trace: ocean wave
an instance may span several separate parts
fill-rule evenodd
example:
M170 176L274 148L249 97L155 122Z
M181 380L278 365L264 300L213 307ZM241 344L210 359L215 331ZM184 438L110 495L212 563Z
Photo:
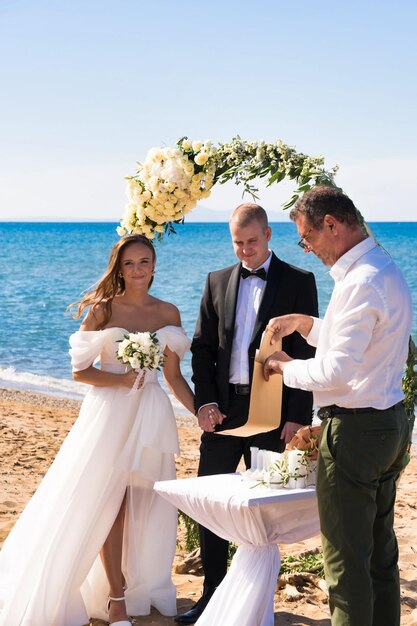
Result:
M39 375L28 372L18 372L12 367L0 367L0 386L26 391L42 393L47 395L69 399L82 400L88 391L89 385L77 382L70 379L64 379L43 375ZM165 389L170 399L175 414L182 415L189 415L189 411L171 394ZM163 381L161 386L165 388Z
M88 385L82 384L69 379L54 378L50 376L33 374L29 372L22 372L16 371L12 366L4 368L0 366L0 384L5 387L28 391L37 392L58 397L80 400L82 400L88 391Z

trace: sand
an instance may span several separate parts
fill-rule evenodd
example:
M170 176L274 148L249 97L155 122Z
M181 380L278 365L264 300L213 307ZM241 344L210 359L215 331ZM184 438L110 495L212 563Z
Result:
M59 399L44 395L5 389L0 389L0 456L2 460L0 472L0 545L4 540L53 459L67 433L77 416L80 403L76 401ZM412 460L402 477L399 486L396 510L396 528L400 551L400 566L403 626L417 626L417 462L415 446L413 446ZM331 626L326 593L317 586L318 580L313 577L311 581L288 580L275 594L275 624L298 626ZM179 477L195 476L197 467L200 432L192 416L177 416L182 456L177 459L177 473ZM180 612L187 609L199 598L202 585L202 577L190 573L180 574L173 572L173 578L177 588L178 608ZM282 554L297 554L320 547L319 536L303 542L280 546ZM173 625L173 619L161 617L155 610L151 616L136 618L136 624ZM179 546L175 560L174 568L183 562L185 554ZM104 623L94 620L94 626Z

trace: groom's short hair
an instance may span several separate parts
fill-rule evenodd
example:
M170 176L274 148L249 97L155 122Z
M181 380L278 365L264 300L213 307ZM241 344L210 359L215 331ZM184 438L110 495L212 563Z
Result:
M244 203L235 208L230 219L230 223L233 220L238 222L240 227L245 227L254 220L258 221L262 228L268 228L268 219L266 211L258 204L250 203Z

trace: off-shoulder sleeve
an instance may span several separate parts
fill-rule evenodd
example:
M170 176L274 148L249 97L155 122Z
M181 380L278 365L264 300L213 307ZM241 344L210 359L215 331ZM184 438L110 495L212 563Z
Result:
M72 371L80 371L85 369L92 365L98 357L102 349L104 341L104 333L100 331L77 331L69 337L70 348L69 353L71 357Z
M164 347L167 346L172 351L177 353L180 359L182 359L185 353L190 349L191 341L186 334L182 327L172 326L165 326L157 331L157 336L160 342Z

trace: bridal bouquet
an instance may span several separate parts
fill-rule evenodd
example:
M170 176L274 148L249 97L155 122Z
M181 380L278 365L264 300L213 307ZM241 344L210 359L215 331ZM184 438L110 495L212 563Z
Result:
M156 369L160 370L164 363L164 354L156 334L157 333L143 332L124 334L124 339L120 340L118 349L116 355L120 362L130 365L135 371L147 369L150 370Z

